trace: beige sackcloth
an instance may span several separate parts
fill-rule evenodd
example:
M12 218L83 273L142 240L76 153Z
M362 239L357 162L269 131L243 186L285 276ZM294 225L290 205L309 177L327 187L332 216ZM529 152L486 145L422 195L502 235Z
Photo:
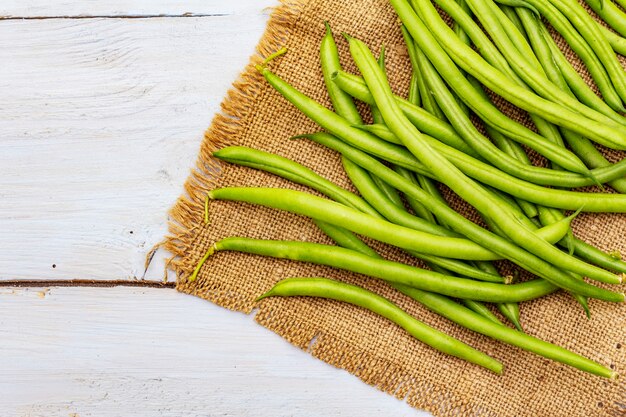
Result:
M385 44L390 82L397 94L406 95L411 70L395 13L386 0L286 0L273 11L258 51L222 103L222 112L215 116L202 144L197 165L184 187L186 192L171 211L171 224L166 246L173 255L170 264L178 275L177 290L199 296L226 308L247 313L258 307L254 320L315 357L351 373L363 381L436 416L564 416L626 416L626 375L618 381L607 381L466 330L434 314L381 281L320 266L223 251L210 257L194 283L186 280L202 256L215 241L230 236L332 243L307 218L248 204L218 201L210 204L210 224L204 224L204 199L208 189L230 186L285 187L312 192L306 188L261 171L221 163L210 156L214 150L230 145L242 145L268 151L293 159L343 187L354 190L343 173L338 154L305 140L288 140L293 135L314 132L320 129L264 82L253 65L284 46L289 52L271 64L271 69L306 94L330 107L319 63L319 45L324 32L324 19L331 23L345 69L357 73L340 33L346 32L365 41L375 51ZM521 320L527 333L560 345L626 374L626 306L591 300L592 319L588 320L572 297L559 293L521 305ZM337 279L368 288L392 300L412 315L502 361L506 369L501 377L477 366L443 354L414 339L397 326L368 311L339 302L309 298L269 298L255 306L254 299L283 278L295 276L319 276ZM622 215L582 215L575 223L576 235L604 249L626 251L626 217ZM395 248L371 242L386 258L412 263L416 262ZM476 220L476 213L453 198L452 205Z

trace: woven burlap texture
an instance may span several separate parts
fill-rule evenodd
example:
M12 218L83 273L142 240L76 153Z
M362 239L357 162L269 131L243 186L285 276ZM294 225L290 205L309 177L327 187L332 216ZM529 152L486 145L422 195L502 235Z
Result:
M260 171L220 163L210 155L216 149L230 145L244 145L275 153L302 163L341 186L354 190L342 171L338 155L311 142L288 140L291 136L319 129L263 81L253 65L285 45L289 52L271 64L271 69L308 95L330 107L319 64L318 51L326 19L332 25L346 70L356 72L340 33L344 31L359 38L376 51L385 44L390 81L396 92L405 95L411 73L396 15L386 0L287 0L273 11L256 55L226 97L203 142L197 166L186 183L186 192L171 211L172 221L166 247L174 255L170 262L178 277L177 289L230 309L249 313L258 306L254 320L321 360L356 375L365 382L438 416L626 416L626 382L606 381L465 330L433 314L380 281L319 266L224 251L211 256L194 283L186 281L196 264L215 241L230 236L332 243L307 218L242 203L217 201L210 204L210 225L203 222L204 200L208 189L230 186L251 186L305 188ZM293 276L323 276L354 283L386 296L414 316L503 361L506 373L499 377L479 367L439 353L412 338L395 325L363 309L332 301L308 298L270 298L255 306L254 299L281 279ZM561 293L521 305L521 319L528 333L575 351L621 372L626 372L626 306L591 301L592 318L588 321L575 301ZM575 223L575 234L605 249L626 251L626 219L622 215L582 215ZM410 263L416 262L396 249L373 243L388 258ZM469 208L454 201L454 206L476 218Z

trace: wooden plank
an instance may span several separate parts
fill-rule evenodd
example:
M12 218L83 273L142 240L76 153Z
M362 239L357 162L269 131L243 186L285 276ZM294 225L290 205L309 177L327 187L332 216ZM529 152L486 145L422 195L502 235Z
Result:
M225 310L207 302L169 290L118 288L107 289L75 288L32 289L0 288L0 405L3 415L60 417L75 416L239 416L271 417L280 416L428 416L423 412L417 412L404 403L362 383L357 378L313 358L252 321L252 317Z
M0 20L0 131L3 135L0 168L0 280L29 279L142 279L145 253L166 234L167 211L182 191L182 186L194 162L203 134L225 93L253 52L268 17L260 11L269 1L259 1L247 14L196 18ZM157 259L145 279L162 280L162 261Z
M188 0L184 1L170 0L110 0L105 2L98 0L59 0L52 2L45 0L3 0L0 4L0 17L11 18L85 17L90 16L131 16L135 17L164 15L171 16L194 16L244 14L255 14L264 7L277 4L277 0L238 0L234 1L212 0Z

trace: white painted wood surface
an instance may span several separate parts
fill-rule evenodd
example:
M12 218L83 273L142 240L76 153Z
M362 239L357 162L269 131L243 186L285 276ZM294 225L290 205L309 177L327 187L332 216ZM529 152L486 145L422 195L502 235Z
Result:
M0 8L0 280L64 280L68 279L135 280L143 278L144 253L166 233L166 211L181 191L204 132L225 93L254 50L275 0L134 0L57 0L2 0ZM168 289L126 288L0 288L0 416L244 416L425 415L300 351L244 316ZM162 280L162 262L157 258L144 278L156 282Z
M0 288L0 415L25 417L110 416L139 416L154 417L199 416L267 417L288 416L316 417L329 416L424 416L407 405L364 384L347 372L338 370L289 345L280 337L253 323L252 317L226 310L201 300L168 289L88 288L64 288L40 289Z
M98 16L199 16L207 16L241 14L257 15L265 6L273 6L277 1L255 0L234 0L230 1L220 0L112 0L105 1L97 0L57 0L53 1L45 0L1 0L0 5L0 17L9 18L87 17Z
M259 3L254 14L191 18L0 20L0 130L3 150L0 154L0 262L0 279L134 279L143 277L145 252L165 235L167 221L166 212L176 199L195 159L201 138L225 93L253 52L266 20L262 10L264 1ZM162 280L162 267L156 262L145 279Z

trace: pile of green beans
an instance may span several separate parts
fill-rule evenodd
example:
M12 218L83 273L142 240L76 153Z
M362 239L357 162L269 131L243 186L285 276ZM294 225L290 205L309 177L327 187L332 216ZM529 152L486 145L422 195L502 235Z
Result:
M267 68L270 60L286 51L278 52L256 67L270 85L324 131L303 133L291 139L308 139L339 153L345 174L359 194L340 187L302 164L266 151L234 145L215 151L213 157L225 162L268 172L305 186L324 196L283 188L231 187L209 190L204 208L208 224L209 205L234 201L260 205L308 217L336 246L310 242L259 240L235 235L215 242L198 263L189 280L197 279L209 258L225 251L318 264L385 281L394 289L454 323L494 339L602 377L614 379L618 374L599 363L524 333L519 304L563 290L571 295L590 316L589 297L608 302L625 302L624 292L587 283L583 278L610 284L620 284L626 271L626 263L573 236L571 224L579 212L626 212L626 159L611 164L594 144L626 150L626 119L622 114L626 100L626 75L615 54L626 51L626 14L609 0L585 0L618 33L608 32L575 3L558 0L433 0L455 23L450 29L430 0L389 0L402 22L401 29L412 71L407 99L394 95L386 77L384 46L377 60L366 44L344 33L353 60L361 75L348 74L341 67L336 41L327 21L320 48L321 69L333 111L302 93ZM291 277L279 281L256 301L275 296L302 296L328 298L364 308L393 322L416 339L440 351L501 374L501 362L417 320L389 300L360 287L321 277ZM587 68L603 97L597 96L560 51L542 21L542 17L560 33ZM358 234L399 248L423 262L426 268L387 260L360 239ZM479 212L486 227L471 221L454 210L442 196L437 184L441 183ZM483 89L488 89L529 114L534 130L502 114ZM518 283L514 276L502 276L493 261L508 260L536 276ZM546 158L550 166L533 166L523 144ZM370 105L370 116L359 113L355 99ZM598 185L601 192L583 192L575 188ZM478 128L472 114L484 123L484 131Z

